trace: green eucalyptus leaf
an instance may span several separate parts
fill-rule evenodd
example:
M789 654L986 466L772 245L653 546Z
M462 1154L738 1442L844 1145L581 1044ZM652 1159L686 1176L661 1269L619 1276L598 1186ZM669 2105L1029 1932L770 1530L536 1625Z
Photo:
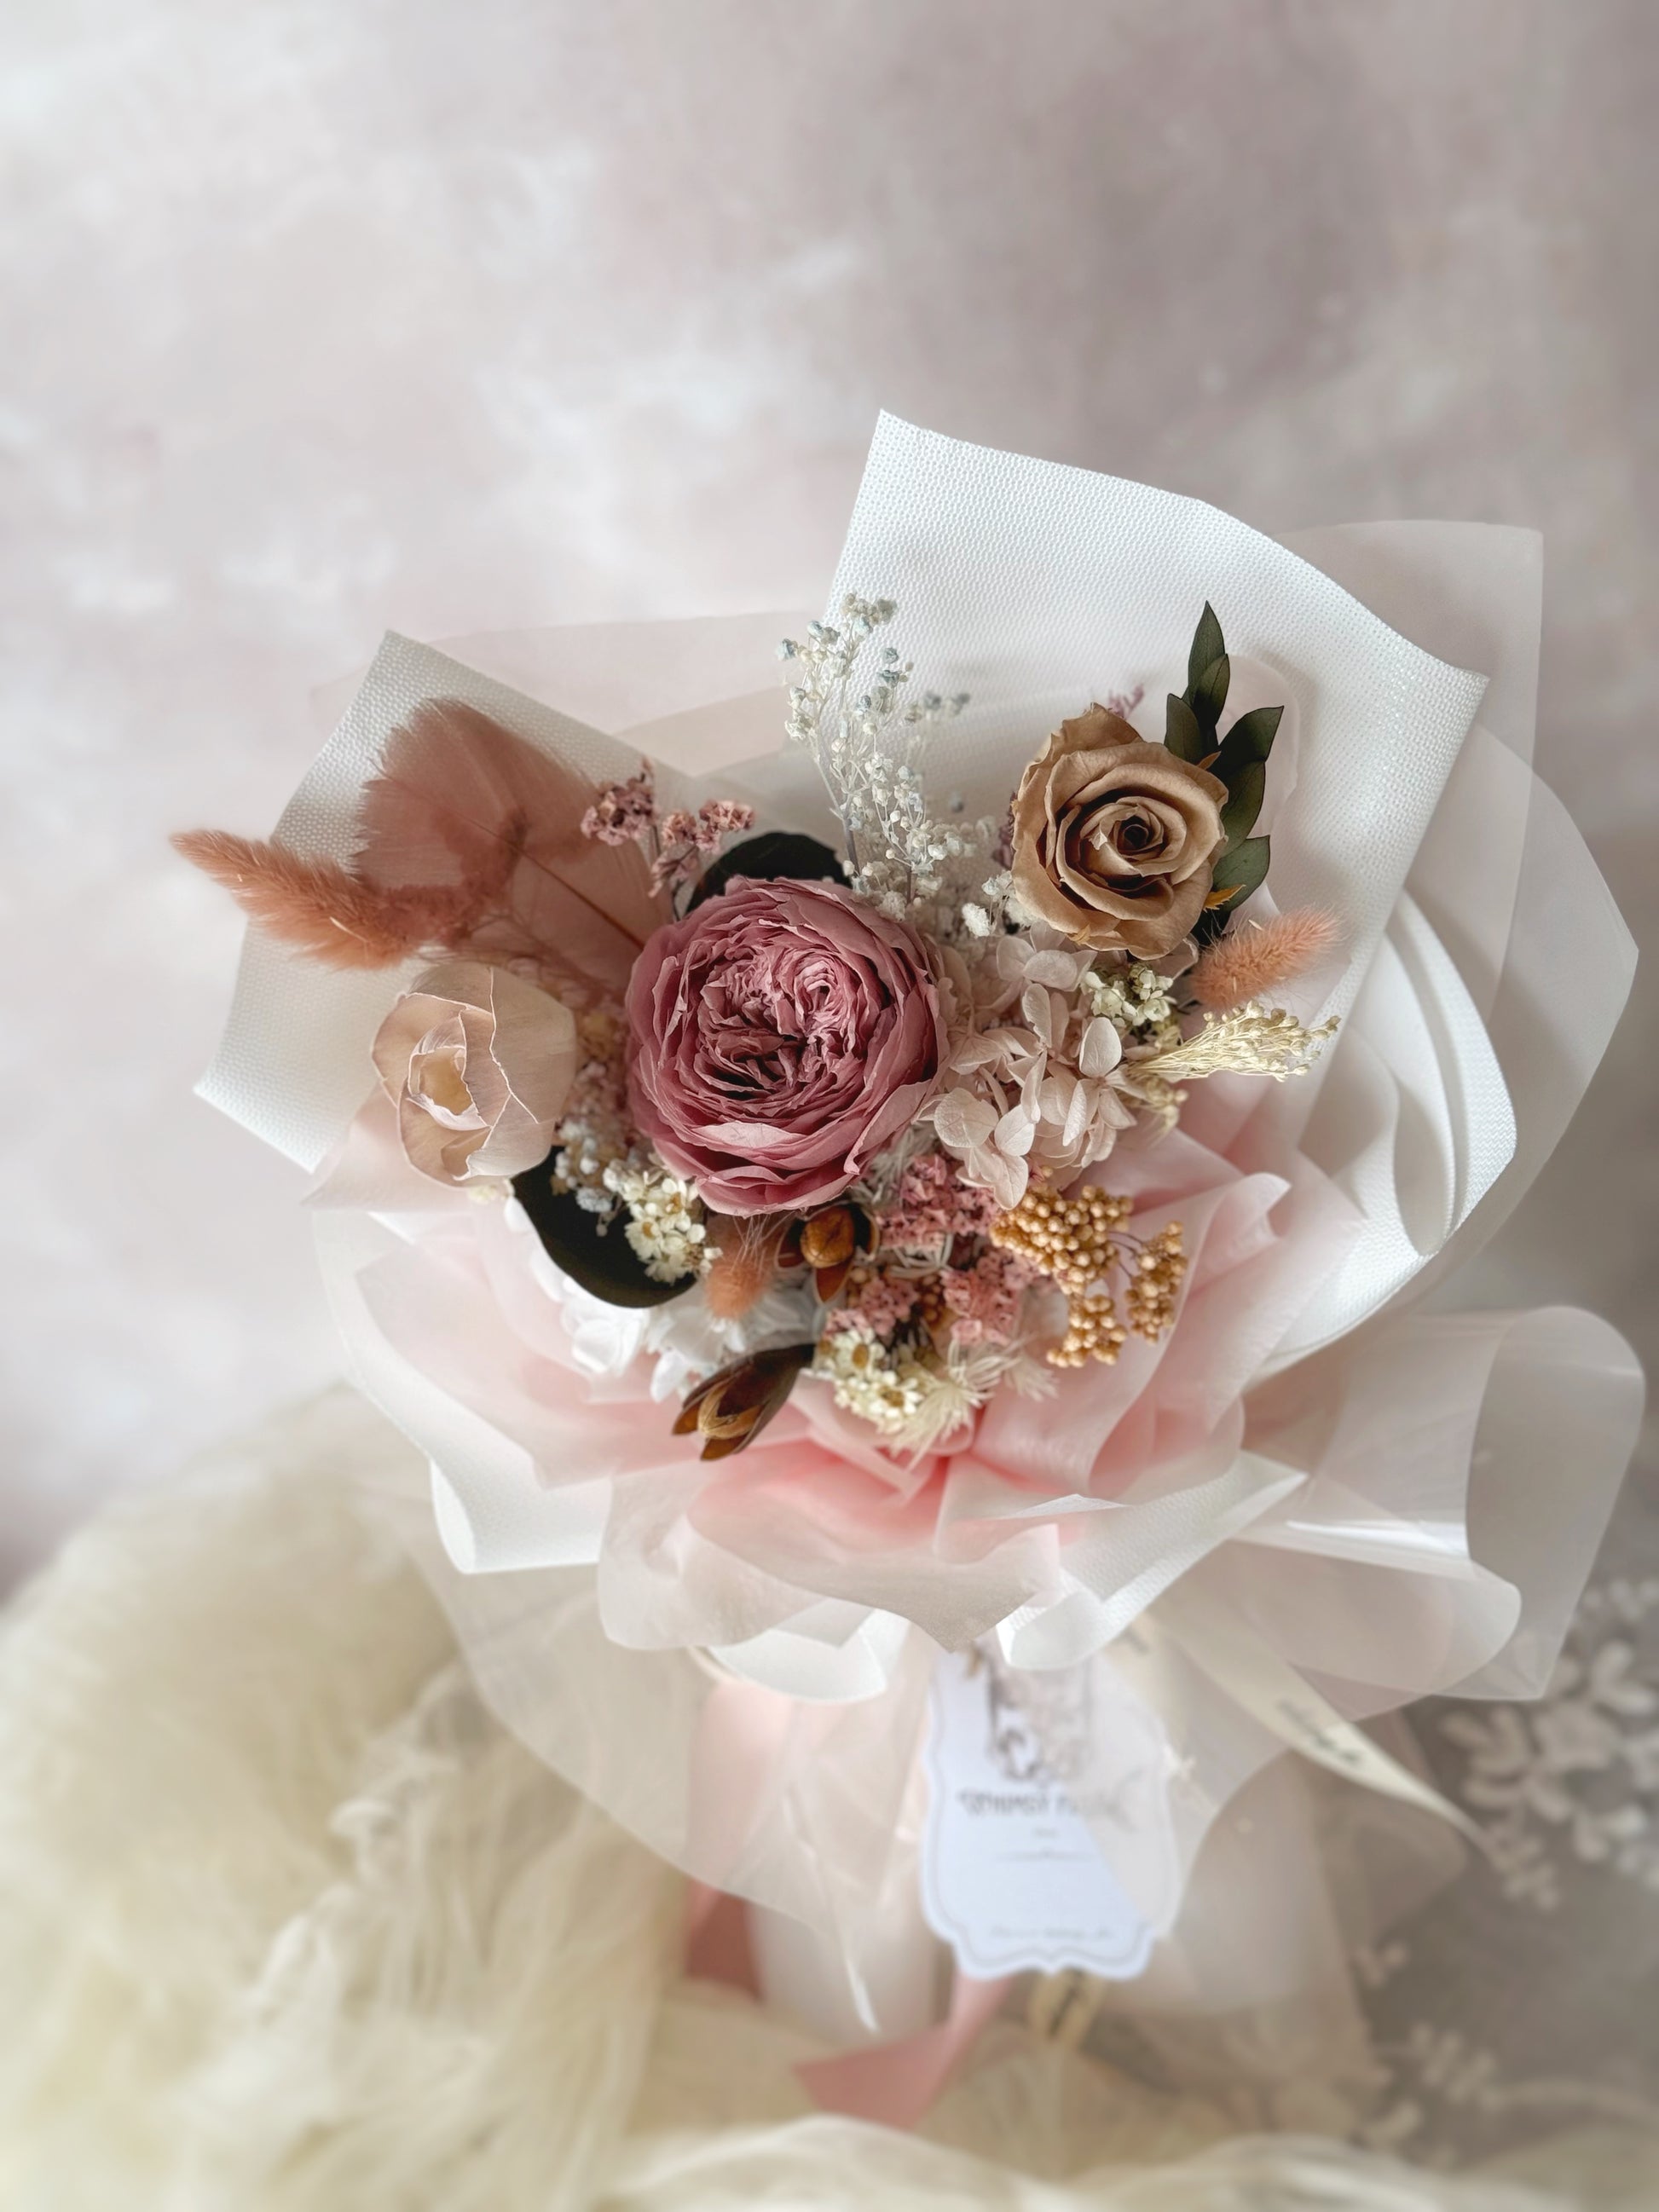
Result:
M1178 695L1170 694L1168 697L1165 744L1168 750L1182 760L1190 763L1198 762L1211 749L1190 706Z
M1212 771L1231 787L1240 769L1252 763L1267 763L1285 709L1279 705L1253 709L1237 718L1223 741Z
M1212 896L1224 892L1231 894L1224 901L1218 898L1215 904L1206 910L1212 914L1231 914L1267 877L1270 857L1270 838L1264 836L1245 838L1218 862L1212 874Z
M1231 780L1228 800L1221 811L1221 824L1226 837L1225 854L1231 854L1249 836L1259 816L1265 795L1267 769L1265 761L1247 762Z
M604 1224L599 1217L580 1207L574 1194L554 1190L549 1161L513 1177L514 1189L552 1261L583 1289L605 1303L623 1308L644 1309L661 1305L694 1288L697 1279L694 1274L666 1285L650 1276L628 1242L621 1219Z
M1230 679L1230 661L1224 653L1210 664L1190 687L1188 695L1189 704L1201 727L1212 740L1218 719L1225 702ZM1204 748L1207 751L1214 749L1213 741Z
M1188 677L1188 690L1189 696L1203 673L1226 653L1221 627L1212 606L1206 600L1194 636L1189 653Z

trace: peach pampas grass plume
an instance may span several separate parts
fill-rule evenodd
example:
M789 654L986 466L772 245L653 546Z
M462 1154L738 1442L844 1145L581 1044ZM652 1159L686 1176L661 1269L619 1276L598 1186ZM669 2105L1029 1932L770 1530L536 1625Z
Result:
M226 832L200 830L173 837L175 849L230 892L254 923L293 949L337 969L377 969L438 947L504 964L532 962L546 987L620 990L644 941L667 916L639 845L610 848L585 837L580 823L599 787L576 769L459 700L424 701L388 737L358 807L359 847L349 865L308 859L276 840L252 840Z
M1203 952L1192 972L1191 985L1196 1002L1212 1012L1224 1012L1264 995L1306 970L1334 945L1340 932L1334 917L1322 908L1299 907L1261 923L1248 921L1237 925Z
M385 912L385 899L332 860L312 860L265 838L237 837L228 830L180 830L172 847L231 895L249 921L294 948L333 967L384 967L410 952L410 941Z
M337 969L377 968L399 961L440 933L458 903L452 890L390 892L366 884L332 860L312 860L275 842L247 839L227 831L204 830L178 834L170 841L178 852L230 893L251 920L283 943Z

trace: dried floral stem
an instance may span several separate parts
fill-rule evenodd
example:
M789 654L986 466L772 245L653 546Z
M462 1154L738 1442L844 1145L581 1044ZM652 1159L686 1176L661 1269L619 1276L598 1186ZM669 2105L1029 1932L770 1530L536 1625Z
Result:
M1310 1030L1285 1009L1269 1009L1252 1001L1224 1012L1207 1014L1202 1027L1193 1036L1134 1062L1132 1072L1136 1081L1170 1085L1226 1073L1250 1073L1280 1081L1308 1072L1325 1042L1340 1026L1334 1016Z
M968 696L903 697L913 668L891 645L869 648L869 640L897 612L895 602L848 594L842 601L840 624L814 623L803 641L783 640L780 656L801 668L803 680L791 685L787 734L808 750L822 776L841 823L852 881L871 896L908 905L935 875L940 863L962 859L989 842L975 829L973 836L927 818L916 757L927 726L959 714Z

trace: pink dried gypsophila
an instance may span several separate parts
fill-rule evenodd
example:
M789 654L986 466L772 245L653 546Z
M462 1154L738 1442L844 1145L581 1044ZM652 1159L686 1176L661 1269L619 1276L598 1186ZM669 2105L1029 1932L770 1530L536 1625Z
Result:
M1310 907L1291 909L1261 923L1248 921L1237 924L1201 955L1190 975L1194 997L1201 1006L1222 1012L1262 996L1312 967L1336 942L1340 929L1334 916L1322 909Z
M727 799L716 799L705 802L698 811L696 840L700 850L708 854L716 852L723 838L728 835L745 833L753 828L756 818L755 808L746 803Z
M1018 1334L1020 1308L1024 1291L1038 1279L1035 1272L1014 1253L994 1250L981 1256L970 1269L946 1269L940 1279L945 1303L956 1317L953 1334L959 1342L1009 1343Z
M672 891L698 873L699 852L695 839L696 818L684 809L672 811L658 826L662 846L651 864L653 887Z
M857 1326L868 1327L878 1337L886 1338L915 1313L921 1287L919 1279L878 1272L850 1287L846 1304L830 1316L825 1324L825 1333L832 1335Z
M964 1184L954 1163L939 1152L930 1151L908 1162L900 1179L894 1205L881 1218L882 1242L896 1249L935 1251L955 1237L985 1233L997 1212L996 1200L988 1191Z
M743 802L720 799L705 802L696 815L683 808L672 811L659 825L662 849L653 865L653 883L659 888L674 888L698 872L698 859L714 855L726 835L748 831L755 822L755 810Z
M644 838L655 828L657 817L653 776L649 763L644 762L639 773L632 778L602 787L595 801L583 815L580 825L583 836L605 845L619 846Z

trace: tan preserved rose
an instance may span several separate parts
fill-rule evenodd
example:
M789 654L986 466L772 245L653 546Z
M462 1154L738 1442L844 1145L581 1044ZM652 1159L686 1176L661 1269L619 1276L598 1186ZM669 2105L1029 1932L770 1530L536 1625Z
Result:
M1061 725L1024 774L1013 807L1012 871L1018 897L1030 915L1085 945L1155 960L1187 937L1202 911L1224 839L1219 816L1228 793L1221 781L1139 735L1123 718L1097 704Z

